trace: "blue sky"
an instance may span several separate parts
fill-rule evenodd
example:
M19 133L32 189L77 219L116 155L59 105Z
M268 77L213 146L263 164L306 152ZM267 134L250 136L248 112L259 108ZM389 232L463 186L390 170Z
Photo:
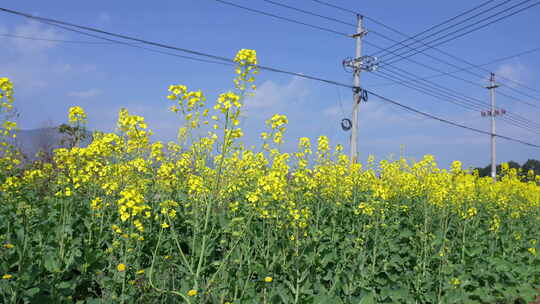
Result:
M233 72L231 67L195 62L114 44L76 44L0 37L0 75L12 78L15 82L17 107L21 114L19 122L23 129L39 128L50 121L56 124L66 121L67 109L73 105L80 105L88 111L91 129L113 130L119 108L127 107L131 112L145 116L157 139L170 140L175 138L179 124L178 118L167 111L166 89L169 84L184 84L194 89L202 89L212 101L218 94L231 88ZM2 2L3 7L205 52L232 58L240 48L256 49L261 64L352 84L351 74L346 73L341 66L342 59L354 55L354 40L244 11L210 0L161 1L157 3L142 1L56 1L52 2L7 0ZM408 113L373 97L360 108L359 150L361 160L373 153L379 159L399 155L403 148L405 156L417 158L432 153L444 168L453 160L461 160L466 166L486 166L489 161L489 137L449 126ZM339 125L341 118L350 116L352 101L350 89L263 71L257 79L258 94L248 102L243 124L247 142L252 144L264 126L264 121L276 112L288 115L290 122L284 150L293 151L299 136L328 135L334 143L348 144L349 133L343 132ZM540 5L441 46L442 50L476 64L539 47L540 38L534 30L540 27ZM414 34L477 5L482 1L328 1L352 9L409 34ZM489 121L476 111L471 111L397 85L390 85L374 73L363 72L362 86L407 105L477 128L489 130ZM0 14L0 34L63 40L93 41L97 40L6 14ZM485 67L499 74L540 90L540 52ZM262 1L230 0L235 3L351 34L354 28L294 12ZM498 160L523 162L529 158L540 158L540 150L498 139ZM354 24L356 16L316 4L308 0L295 1L275 0ZM432 81L488 103L488 91L448 77L439 77ZM497 103L504 108L538 122L540 113L537 109L498 95ZM499 121L497 129L499 133L540 144L539 135ZM419 77L438 74L404 60L395 65ZM399 40L404 38L366 19L365 28ZM418 54L413 59L441 70L450 71L455 69ZM540 105L540 93L523 90L539 100L516 94L504 86L497 90ZM456 74L480 85L486 85L487 72L476 70L485 79L464 73ZM388 47L391 43L369 32L364 41ZM429 53L460 66L465 65L435 52ZM377 50L366 44L364 54L372 54Z

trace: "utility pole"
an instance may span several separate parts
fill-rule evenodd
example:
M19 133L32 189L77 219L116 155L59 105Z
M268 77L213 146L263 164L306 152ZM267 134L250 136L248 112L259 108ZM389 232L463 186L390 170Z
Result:
M352 129L351 140L350 149L351 147L350 155L351 163L356 163L358 158L358 115L359 105L361 100L360 89L360 73L362 69L360 60L362 56L362 39L365 34L363 27L363 16L357 14L357 32L353 36L356 41L356 46L355 57L353 65L354 81L353 101L352 114Z
M367 102L368 98L367 92L360 87L360 74L362 70L369 71L375 71L377 68L377 58L370 56L362 56L362 39L367 33L363 25L363 16L357 14L357 32L350 36L355 39L356 48L355 50L355 58L346 58L342 63L346 71L353 73L354 77L353 96L352 121L347 118L342 120L342 128L346 131L352 129L350 141L350 156L351 164L356 163L358 159L358 116L359 106L361 101Z
M482 112L482 116L490 116L491 118L491 176L495 182L496 180L496 131L495 118L496 116L505 114L506 112L504 109L500 110L496 109L495 102L495 88L499 87L495 82L495 74L491 72L490 77L490 85L485 88L490 89L491 105L491 110L486 112Z

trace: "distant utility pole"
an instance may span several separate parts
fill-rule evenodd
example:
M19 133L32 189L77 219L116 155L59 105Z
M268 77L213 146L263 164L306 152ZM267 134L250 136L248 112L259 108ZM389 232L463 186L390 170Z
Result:
M495 104L495 88L499 87L495 82L495 74L491 72L490 77L490 85L485 88L490 89L491 105L491 111L482 111L481 114L483 116L490 116L491 118L491 176L495 182L496 180L496 135L495 116L502 115L506 114L506 110L502 109L500 110L496 109Z

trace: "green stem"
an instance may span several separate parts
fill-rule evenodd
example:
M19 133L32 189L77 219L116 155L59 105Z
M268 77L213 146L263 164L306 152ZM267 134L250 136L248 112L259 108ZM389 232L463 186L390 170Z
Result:
M167 293L177 295L181 297L189 304L191 303L188 297L185 295L179 292L168 290L161 289L154 286L152 278L153 277L153 273L155 261L159 247L161 242L161 238L164 228L161 228L158 237L157 243L152 256L152 261L150 270L149 275L149 285L156 291L160 293Z

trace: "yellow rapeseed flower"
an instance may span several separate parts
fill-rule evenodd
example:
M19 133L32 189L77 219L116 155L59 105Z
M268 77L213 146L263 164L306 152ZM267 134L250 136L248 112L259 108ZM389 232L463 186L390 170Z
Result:
M187 294L188 296L192 297L197 295L198 294L197 290L193 289L192 289L188 291Z
M69 116L68 114L69 122L72 123L85 123L86 121L87 116L83 109L79 106L69 107Z
M268 283L272 282L273 280L273 278L269 276L268 276L264 278L264 281Z
M117 270L120 272L124 272L126 269L126 265L122 263L121 263L117 266Z
M4 274L2 278L3 279L7 280L12 278L12 275L10 274Z

